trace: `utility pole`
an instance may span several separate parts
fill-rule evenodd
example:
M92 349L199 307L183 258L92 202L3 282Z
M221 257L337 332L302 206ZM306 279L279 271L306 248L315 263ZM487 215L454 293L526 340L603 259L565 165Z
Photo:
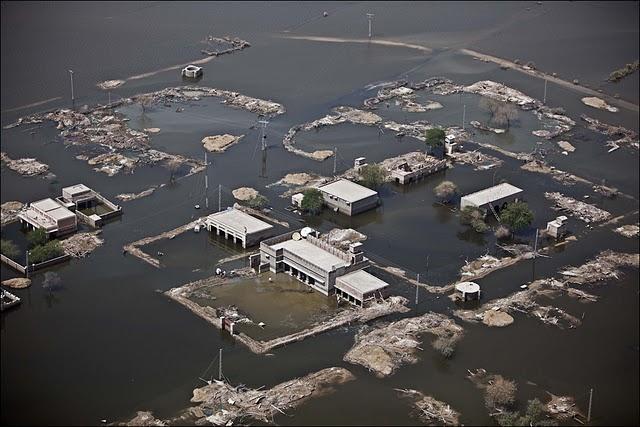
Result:
M368 23L368 38L371 39L372 37L372 21L374 16L375 15L371 13L367 13Z
M222 348L220 348L219 351L219 380L222 381Z
M261 120L257 122L261 125L261 139L260 137L261 143L261 147L262 151L266 150L267 146L266 142L266 138L267 138L265 133L266 131L266 126L270 123L266 120Z
M462 125L462 126L463 131L465 127L466 109L466 104L463 104L463 108Z
M108 103L110 107L111 104L111 93L112 92L108 91Z
M418 295L420 279L420 275L418 272L416 282L417 280L416 286L415 303L416 307L418 304Z
M74 94L73 73L74 73L73 70L69 69L68 71L70 75L71 91L71 95L72 105L75 101Z
M536 227L536 231L534 247L534 259L537 258L537 249L539 233L539 229Z
M593 388L591 388L590 391L589 402L588 411L587 422L589 423L591 419L592 402L593 394Z
M544 89L543 104L546 105L547 87L547 82L548 82L547 78L545 78L544 83Z
M26 278L30 277L29 276L29 250L26 250L26 266L25 270Z
M208 188L208 169L207 152L205 148L204 158L205 166L205 187L206 203L206 207L207 211L209 209Z
M221 184L219 184L218 189L218 212L222 211L221 210Z
M333 174L335 175L337 171L337 147L334 147L334 157Z

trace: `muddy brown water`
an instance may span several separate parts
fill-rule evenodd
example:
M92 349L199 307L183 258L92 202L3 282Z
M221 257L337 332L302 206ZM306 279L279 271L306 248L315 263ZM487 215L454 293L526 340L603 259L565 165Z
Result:
M42 288L43 274L36 275L30 288L14 291L24 301L1 317L2 423L12 424L91 424L124 419L143 409L167 418L186 406L193 390L221 347L224 351L224 374L235 383L266 387L329 366L344 366L356 373L357 381L336 388L336 393L308 402L287 417L277 417L278 424L417 424L406 401L398 399L392 388L414 388L453 405L465 424L490 424L480 391L464 378L467 369L482 367L518 381L520 402L548 391L576 396L581 407L586 408L589 387L594 387L594 424L638 424L638 271L627 271L623 279L592 289L602 300L586 306L564 298L552 302L585 319L580 329L563 331L522 315L506 330L464 324L466 332L452 361L444 361L425 343L420 363L400 368L394 376L380 381L362 368L341 362L358 326L343 328L277 350L269 357L254 354L159 292L211 275L217 261L238 251L207 242L205 233L190 233L148 247L165 252L166 267L159 270L121 251L123 244L177 227L205 213L205 207L204 174L196 174L164 187L149 197L123 204L124 216L103 228L105 243L87 258L50 268L61 277L62 288L52 292ZM77 105L107 102L107 94L94 87L98 81L133 76L201 58L199 41L209 33L238 35L253 44L249 49L209 61L199 85L217 87L283 103L288 113L272 120L267 131L270 147L264 156L255 149L258 136L253 115L224 107L209 99L181 113L156 108L149 111L151 125L134 106L129 111L132 127L160 127L151 144L171 152L203 156L200 139L207 135L242 132L246 139L212 158L208 173L210 212L217 208L216 186L223 185L223 206L233 202L229 189L252 185L268 197L275 211L283 213L288 201L279 197L282 187L263 188L288 173L304 171L332 175L333 159L320 163L287 153L279 141L292 125L317 119L339 105L359 106L377 90L368 85L404 77L415 81L439 74L465 84L492 78L541 99L544 82L447 50L464 46L509 59L533 60L540 69L580 80L637 103L638 72L615 85L603 82L610 71L638 58L638 3L501 3L435 4L399 3L218 3L196 4L160 3L2 4L2 126L27 113L70 105L68 68L73 68ZM328 211L306 222L322 230L348 225L368 235L365 247L373 259L401 267L435 285L454 281L464 260L496 251L493 236L470 233L448 209L434 206L433 187L444 178L454 180L465 194L504 179L523 188L540 227L557 215L541 193L555 190L594 203L617 215L638 209L638 151L622 149L607 155L603 136L584 129L578 117L581 113L638 131L638 114L622 110L615 114L584 107L578 93L549 84L547 99L550 106L564 106L578 124L567 139L578 148L572 155L549 154L556 166L594 181L603 179L636 199L605 200L584 186L564 187L547 176L521 171L518 162L507 158L501 169L477 172L461 165L405 188L390 184L380 190L383 206L351 219ZM113 200L118 193L139 191L169 181L169 171L154 165L109 178L76 158L77 147L64 147L51 123L2 130L2 149L13 158L34 156L49 165L56 178L22 178L2 165L2 201L29 201L59 195L62 187L82 182ZM572 217L568 226L578 239L550 257L523 262L479 280L486 299L508 295L533 278L551 276L564 265L578 265L604 248L637 252L639 240L623 238L606 228L590 230ZM375 160L419 147L415 141L378 140L375 128L347 125L301 136L301 143L332 147L332 138L341 138L339 172L351 166L354 157L369 154ZM366 38L366 12L375 12L374 35L433 46L434 53L387 46L290 40L280 37L287 34ZM114 98L183 84L177 69L133 80L112 92ZM460 124L462 103L454 96L439 110L414 115L450 125ZM486 141L524 151L534 140L524 119L513 131L513 143L485 134ZM419 293L420 303L412 315L432 310L450 314L454 307L447 297ZM482 116L475 101L467 105L467 121ZM413 302L415 289L399 286L398 291ZM29 108L14 109L58 96L62 98ZM2 280L17 274L2 265ZM400 113L393 120L413 119L414 113ZM300 226L299 217L286 213L285 219ZM526 230L519 238L532 242L532 230Z

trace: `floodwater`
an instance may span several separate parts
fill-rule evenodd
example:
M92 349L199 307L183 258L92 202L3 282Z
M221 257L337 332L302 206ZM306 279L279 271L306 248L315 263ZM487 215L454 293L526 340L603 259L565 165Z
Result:
M300 218L285 211L288 201L279 197L283 187L264 188L289 173L305 171L330 177L334 159L318 162L293 155L282 148L281 138L291 126L321 118L337 105L358 106L377 91L369 86L400 78L415 80L442 75L465 85L485 78L501 82L541 99L544 82L456 52L464 47L504 58L535 62L537 67L572 81L573 77L631 102L638 102L638 72L617 84L604 82L609 72L638 58L638 3L405 3L401 2L249 3L89 2L85 3L2 3L2 126L33 112L71 106L68 69L73 69L76 105L106 103L109 95L95 87L96 82L119 78L129 81L111 93L112 99L183 84L178 70L155 71L201 59L202 40L209 34L239 36L253 44L249 49L210 60L198 85L216 87L282 103L288 112L271 120L267 129L269 148L263 153L256 149L259 136L255 116L205 99L180 112L159 106L143 114L136 105L124 110L134 128L160 127L150 142L157 149L197 157L203 156L201 138L222 133L245 134L244 139L221 154L210 155L207 193L202 172L170 183L167 169L147 166L111 178L76 158L78 147L65 147L52 124L30 125L2 131L2 150L13 158L35 157L49 165L56 178L22 177L2 165L1 201L31 201L59 195L62 187L82 182L109 198L167 183L148 197L123 204L123 217L103 227L104 244L88 257L53 267L63 283L58 291L43 289L43 273L35 274L31 288L14 291L24 302L1 317L2 422L9 424L88 424L126 419L139 410L151 410L161 417L170 417L188 405L192 390L222 347L225 376L235 383L266 387L330 366L346 366L358 379L275 420L280 424L416 424L407 401L398 399L392 388L414 388L446 402L461 413L463 424L491 424L480 391L464 378L467 369L482 367L517 381L519 402L550 392L575 396L585 411L590 387L594 389L593 424L639 424L638 270L627 270L622 280L588 289L602 297L597 303L583 305L564 298L552 302L584 320L576 330L561 330L520 315L509 329L493 329L467 324L455 357L445 362L425 343L419 364L401 367L395 375L381 381L362 368L341 361L359 327L343 328L276 350L271 358L254 354L159 292L212 275L218 261L241 252L226 241L209 242L205 233L188 233L147 246L150 253L164 251L160 270L122 252L123 244L169 230L218 208L218 192L223 209L234 201L229 191L240 186L255 187L268 198L277 216L298 228ZM585 129L579 119L581 113L638 131L638 112L623 110L615 114L583 106L578 92L549 83L546 102L563 107L578 124L566 137L578 149L567 157L552 151L548 159L559 168L599 183L603 180L634 197L607 200L580 184L566 188L547 176L522 171L514 160L489 152L505 161L501 168L482 172L460 165L406 188L390 184L381 188L382 207L352 218L328 212L306 221L324 232L334 227L353 227L366 234L365 249L372 259L405 269L409 275L434 284L451 283L466 260L497 251L492 233L482 236L469 232L449 209L436 205L432 190L443 178L455 181L464 195L504 179L526 190L524 196L536 214L534 226L542 227L557 215L541 193L557 190L620 215L638 210L638 152L624 148L607 155L606 138ZM591 230L572 217L568 227L579 239L547 257L526 261L478 280L486 300L508 295L535 278L553 276L563 266L580 264L604 248L637 253L639 241L613 234L608 226ZM301 147L338 148L337 172L345 171L362 154L372 161L422 147L418 142L363 126L343 125L298 135ZM473 96L429 97L445 107L425 113L407 113L383 107L377 113L397 121L427 120L446 125L459 125L464 104L468 121L486 117ZM476 138L516 151L528 151L536 141L529 132L540 128L533 114L520 111L520 122L505 136L476 133ZM366 39L366 12L374 13L374 37L432 47L432 53L406 47L286 39L286 35ZM414 308L414 289L395 287L412 301L412 316L431 310L450 314L455 306L445 297L421 293ZM265 310L265 316L286 310L274 303L260 307L255 287L243 293L254 310ZM18 275L2 264L2 280ZM519 238L533 242L530 229ZM636 223L637 213L623 222ZM302 318L303 308L290 310Z

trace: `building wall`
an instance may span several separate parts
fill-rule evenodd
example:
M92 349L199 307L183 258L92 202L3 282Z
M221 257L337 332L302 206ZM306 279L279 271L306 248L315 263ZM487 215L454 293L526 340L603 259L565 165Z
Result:
M377 194L350 204L343 200L338 198L332 198L329 194L322 192L325 203L332 209L337 208L339 212L352 216L357 214L374 208L378 205L379 199Z
M355 215L368 210L373 209L377 207L379 203L379 199L378 195L373 195L367 198L356 202L352 204L351 209L351 215Z

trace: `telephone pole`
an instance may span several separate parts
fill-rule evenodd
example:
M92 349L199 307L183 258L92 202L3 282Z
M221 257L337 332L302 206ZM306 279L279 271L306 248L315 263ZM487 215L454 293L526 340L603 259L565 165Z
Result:
M463 131L465 127L466 111L466 104L463 104L463 108L462 125L462 126Z
M416 286L415 303L416 307L418 305L419 287L420 279L420 275L421 274L417 273L417 277L416 282L417 280Z
M261 125L261 138L260 136L261 143L261 147L262 151L266 150L267 146L266 141L266 127L269 123L269 121L265 120L261 120L257 122Z
M547 87L547 82L548 82L547 78L545 78L544 83L544 89L543 104L546 105Z
M367 13L366 15L368 19L368 38L371 39L372 37L372 21L374 16L375 15L371 13Z
M70 75L71 91L71 95L72 105L75 101L74 94L73 73L74 73L73 70L69 69L68 71Z
M220 348L219 351L219 376L218 376L220 381L222 381L222 348Z
M221 209L221 184L219 184L218 189L218 210L220 213Z
M590 389L589 404L588 409L587 422L589 423L591 419L592 402L593 394L593 388Z
M209 206L208 191L208 169L207 152L205 148L204 158L205 166L205 186L206 204L206 208L208 211Z
M337 171L337 147L334 147L334 159L333 170L333 174L335 175Z

